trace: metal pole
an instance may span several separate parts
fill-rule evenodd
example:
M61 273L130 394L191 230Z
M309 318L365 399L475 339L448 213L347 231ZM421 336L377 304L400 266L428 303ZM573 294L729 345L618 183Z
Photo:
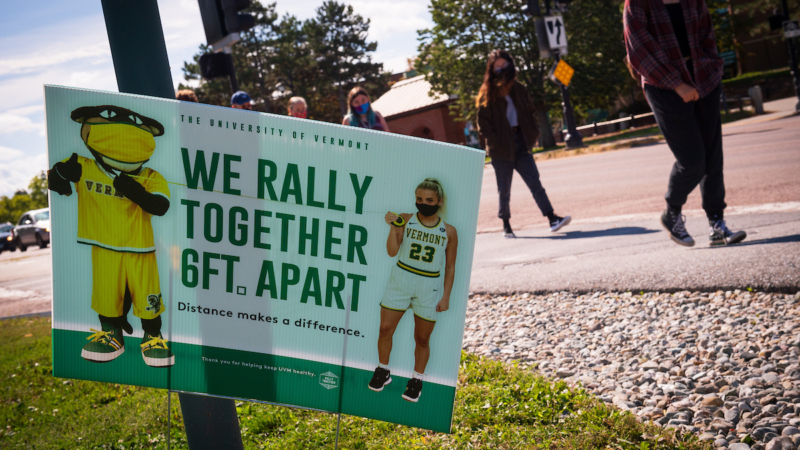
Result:
M789 55L790 66L793 77L793 83L795 90L795 94L798 100L798 102L795 107L795 111L800 111L800 72L798 72L798 63L795 46L796 38L786 38ZM784 20L790 20L788 4L787 0L782 0L782 5Z
M158 6L156 0L101 0L118 86L120 92L172 99L175 97ZM189 447L194 450L227 448L235 450L243 448L234 400L197 396L189 394L179 394Z
M335 441L335 449L333 450L338 450L338 442L340 431L341 412L339 412L337 416L337 423Z
M567 126L567 134L564 140L567 148L574 148L583 147L582 137L576 128L573 111L567 86L561 85L562 102L564 118ZM560 57L557 51L555 53L555 61L556 65L560 61Z
M238 92L239 88L238 81L236 76L234 64L231 49L230 47L226 47L225 50L226 58L228 69L229 77L232 93L232 94Z

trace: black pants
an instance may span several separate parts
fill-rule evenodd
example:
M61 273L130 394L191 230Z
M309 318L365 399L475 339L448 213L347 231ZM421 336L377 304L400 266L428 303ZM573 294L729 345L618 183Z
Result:
M709 219L722 218L725 202L725 191L723 175L723 154L721 124L719 104L721 91L721 85L706 96L697 101L685 103L675 91L658 88L645 84L645 93L659 127L676 159L671 172L665 201L673 209L680 210L685 203L690 192L699 184L702 197L702 205Z
M516 152L514 161L491 159L495 171L499 197L499 210L498 217L505 220L510 218L510 209L509 205L512 180L514 169L518 172L530 190L537 205L545 217L554 211L540 181L538 170L532 155L528 150L521 132L515 132L515 138Z

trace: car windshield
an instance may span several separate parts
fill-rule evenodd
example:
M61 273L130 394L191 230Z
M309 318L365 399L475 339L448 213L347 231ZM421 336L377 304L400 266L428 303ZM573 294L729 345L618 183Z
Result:
M35 218L37 222L40 221L49 220L49 211L45 211L35 215Z
M11 225L4 225L0 226L0 232L10 232L14 227Z

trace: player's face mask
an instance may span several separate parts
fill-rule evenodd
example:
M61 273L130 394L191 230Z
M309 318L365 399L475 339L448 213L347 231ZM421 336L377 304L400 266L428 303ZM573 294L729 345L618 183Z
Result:
M420 214L426 217L430 217L437 213L438 209L439 209L439 205L430 205L422 203L416 203L416 206Z
M116 169L127 172L137 169L151 157L155 148L155 141L152 133L133 125L122 123L103 123L101 124L90 124L90 129L86 141L86 145L95 152L101 155L103 162Z

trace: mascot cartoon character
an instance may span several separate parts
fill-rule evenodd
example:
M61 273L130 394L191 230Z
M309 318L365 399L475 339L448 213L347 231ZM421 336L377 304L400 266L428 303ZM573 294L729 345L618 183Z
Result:
M72 154L69 158L57 163L48 172L49 189L61 195L71 196L73 182L77 193L78 223L77 242L92 246L92 292L91 307L99 316L101 330L90 329L93 333L83 347L81 356L91 362L109 362L120 356L126 348L122 331L132 334L133 330L127 319L127 313L132 307L134 315L140 318L144 334L140 349L145 363L154 367L167 367L174 364L174 356L161 335L161 315L165 309L160 288L151 216L164 216L170 205L168 184L161 174L144 166L155 150L155 138L164 134L164 127L157 121L121 107L105 105L81 107L71 112L71 119L80 124L80 136L94 159Z

